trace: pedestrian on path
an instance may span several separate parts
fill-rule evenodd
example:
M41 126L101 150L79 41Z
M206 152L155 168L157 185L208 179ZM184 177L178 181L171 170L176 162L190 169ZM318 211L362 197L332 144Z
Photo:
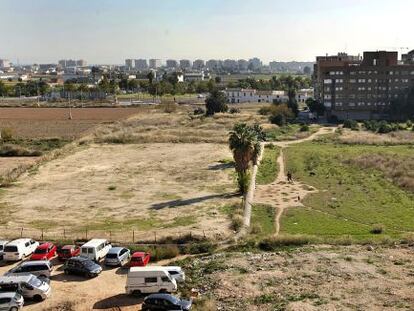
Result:
M289 171L287 174L287 179L289 183L293 183L293 180L291 172Z

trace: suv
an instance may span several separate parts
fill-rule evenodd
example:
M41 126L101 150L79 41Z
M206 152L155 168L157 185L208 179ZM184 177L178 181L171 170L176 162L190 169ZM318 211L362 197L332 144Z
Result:
M36 261L26 261L8 271L5 275L18 275L31 274L35 275L35 276L43 279L48 278L50 278L52 269L52 264L47 260L40 260Z
M17 311L22 309L24 303L24 299L23 296L16 292L0 292L0 310L11 311Z
M102 270L101 266L97 264L93 261L88 258L82 257L78 256L80 257L74 257L67 260L64 265L64 270L65 274L72 274L85 275L91 278L94 277L98 276L102 271Z
M192 302L188 300L180 299L172 295L168 294L153 294L146 297L142 306L142 311L151 311L155 310L160 311L178 310L187 311L191 310Z

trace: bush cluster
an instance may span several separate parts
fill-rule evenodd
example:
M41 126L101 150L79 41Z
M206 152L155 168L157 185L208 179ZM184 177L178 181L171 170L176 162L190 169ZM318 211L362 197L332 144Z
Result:
M343 126L344 128L348 128L352 130L359 130L359 126L358 122L354 120L349 120L349 119L344 121Z
M402 125L397 123L390 123L384 120L380 121L372 120L366 120L368 121L364 121L364 125L365 129L372 132L379 133L383 134L406 129L407 128Z

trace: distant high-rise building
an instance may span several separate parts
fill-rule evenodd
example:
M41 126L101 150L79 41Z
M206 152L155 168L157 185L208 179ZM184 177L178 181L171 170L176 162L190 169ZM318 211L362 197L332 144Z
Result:
M411 51L406 54L403 54L402 57L402 62L405 64L414 64L414 50Z
M126 59L125 62L125 67L129 70L135 67L135 60L131 59Z
M146 59L136 59L135 62L135 69L140 70L144 70L148 69L148 64Z
M211 59L206 62L206 67L210 70L218 70L219 68L219 61Z
M248 68L253 71L260 70L262 67L262 61L260 59L255 57L256 58L249 59L248 63Z
M87 64L85 60L79 59L81 60L76 60L76 66L81 67L85 67Z
M223 63L223 69L227 70L232 71L238 70L238 64L236 60L229 59L225 59Z
M248 69L248 61L243 59L239 59L241 60L238 60L238 69L241 71L247 71Z
M177 68L178 66L178 64L176 60L174 60L170 59L166 61L166 67L169 68Z
M153 69L157 69L161 67L162 65L162 63L160 59L150 59L149 62L149 68Z
M86 61L81 59L77 60L67 59L63 59L58 61L58 65L63 68L72 67L85 67L86 65Z
M192 65L191 61L186 59L182 59L181 61L180 59L180 68L183 69L190 69Z
M193 69L198 70L200 70L204 68L205 67L205 63L204 60L198 59L194 61L193 64Z
M66 60L59 60L58 63L59 66L65 68L66 66Z

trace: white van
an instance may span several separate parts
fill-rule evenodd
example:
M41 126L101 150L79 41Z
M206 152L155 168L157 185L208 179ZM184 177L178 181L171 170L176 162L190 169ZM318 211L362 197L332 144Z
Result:
M161 268L164 268L170 274L172 278L176 280L178 282L184 282L185 280L185 274L181 267L177 266L165 266Z
M106 256L108 252L112 247L108 240L104 239L93 239L81 246L81 256L86 257L97 262L98 262Z
M49 284L39 279L35 276L31 274L21 276L4 276L0 277L0 291L13 291L21 293L23 297L28 298L34 299L36 301L41 301L51 296L51 288Z
M33 253L39 245L39 242L37 242L31 239L27 238L21 238L12 241L7 244L4 248L3 252L4 254L3 259L6 261L18 261L29 255Z
M176 282L165 269L164 267L155 267L149 266L147 267L131 267L129 272L127 276L126 291L127 294L145 294L163 292L168 293L177 291L177 284Z

